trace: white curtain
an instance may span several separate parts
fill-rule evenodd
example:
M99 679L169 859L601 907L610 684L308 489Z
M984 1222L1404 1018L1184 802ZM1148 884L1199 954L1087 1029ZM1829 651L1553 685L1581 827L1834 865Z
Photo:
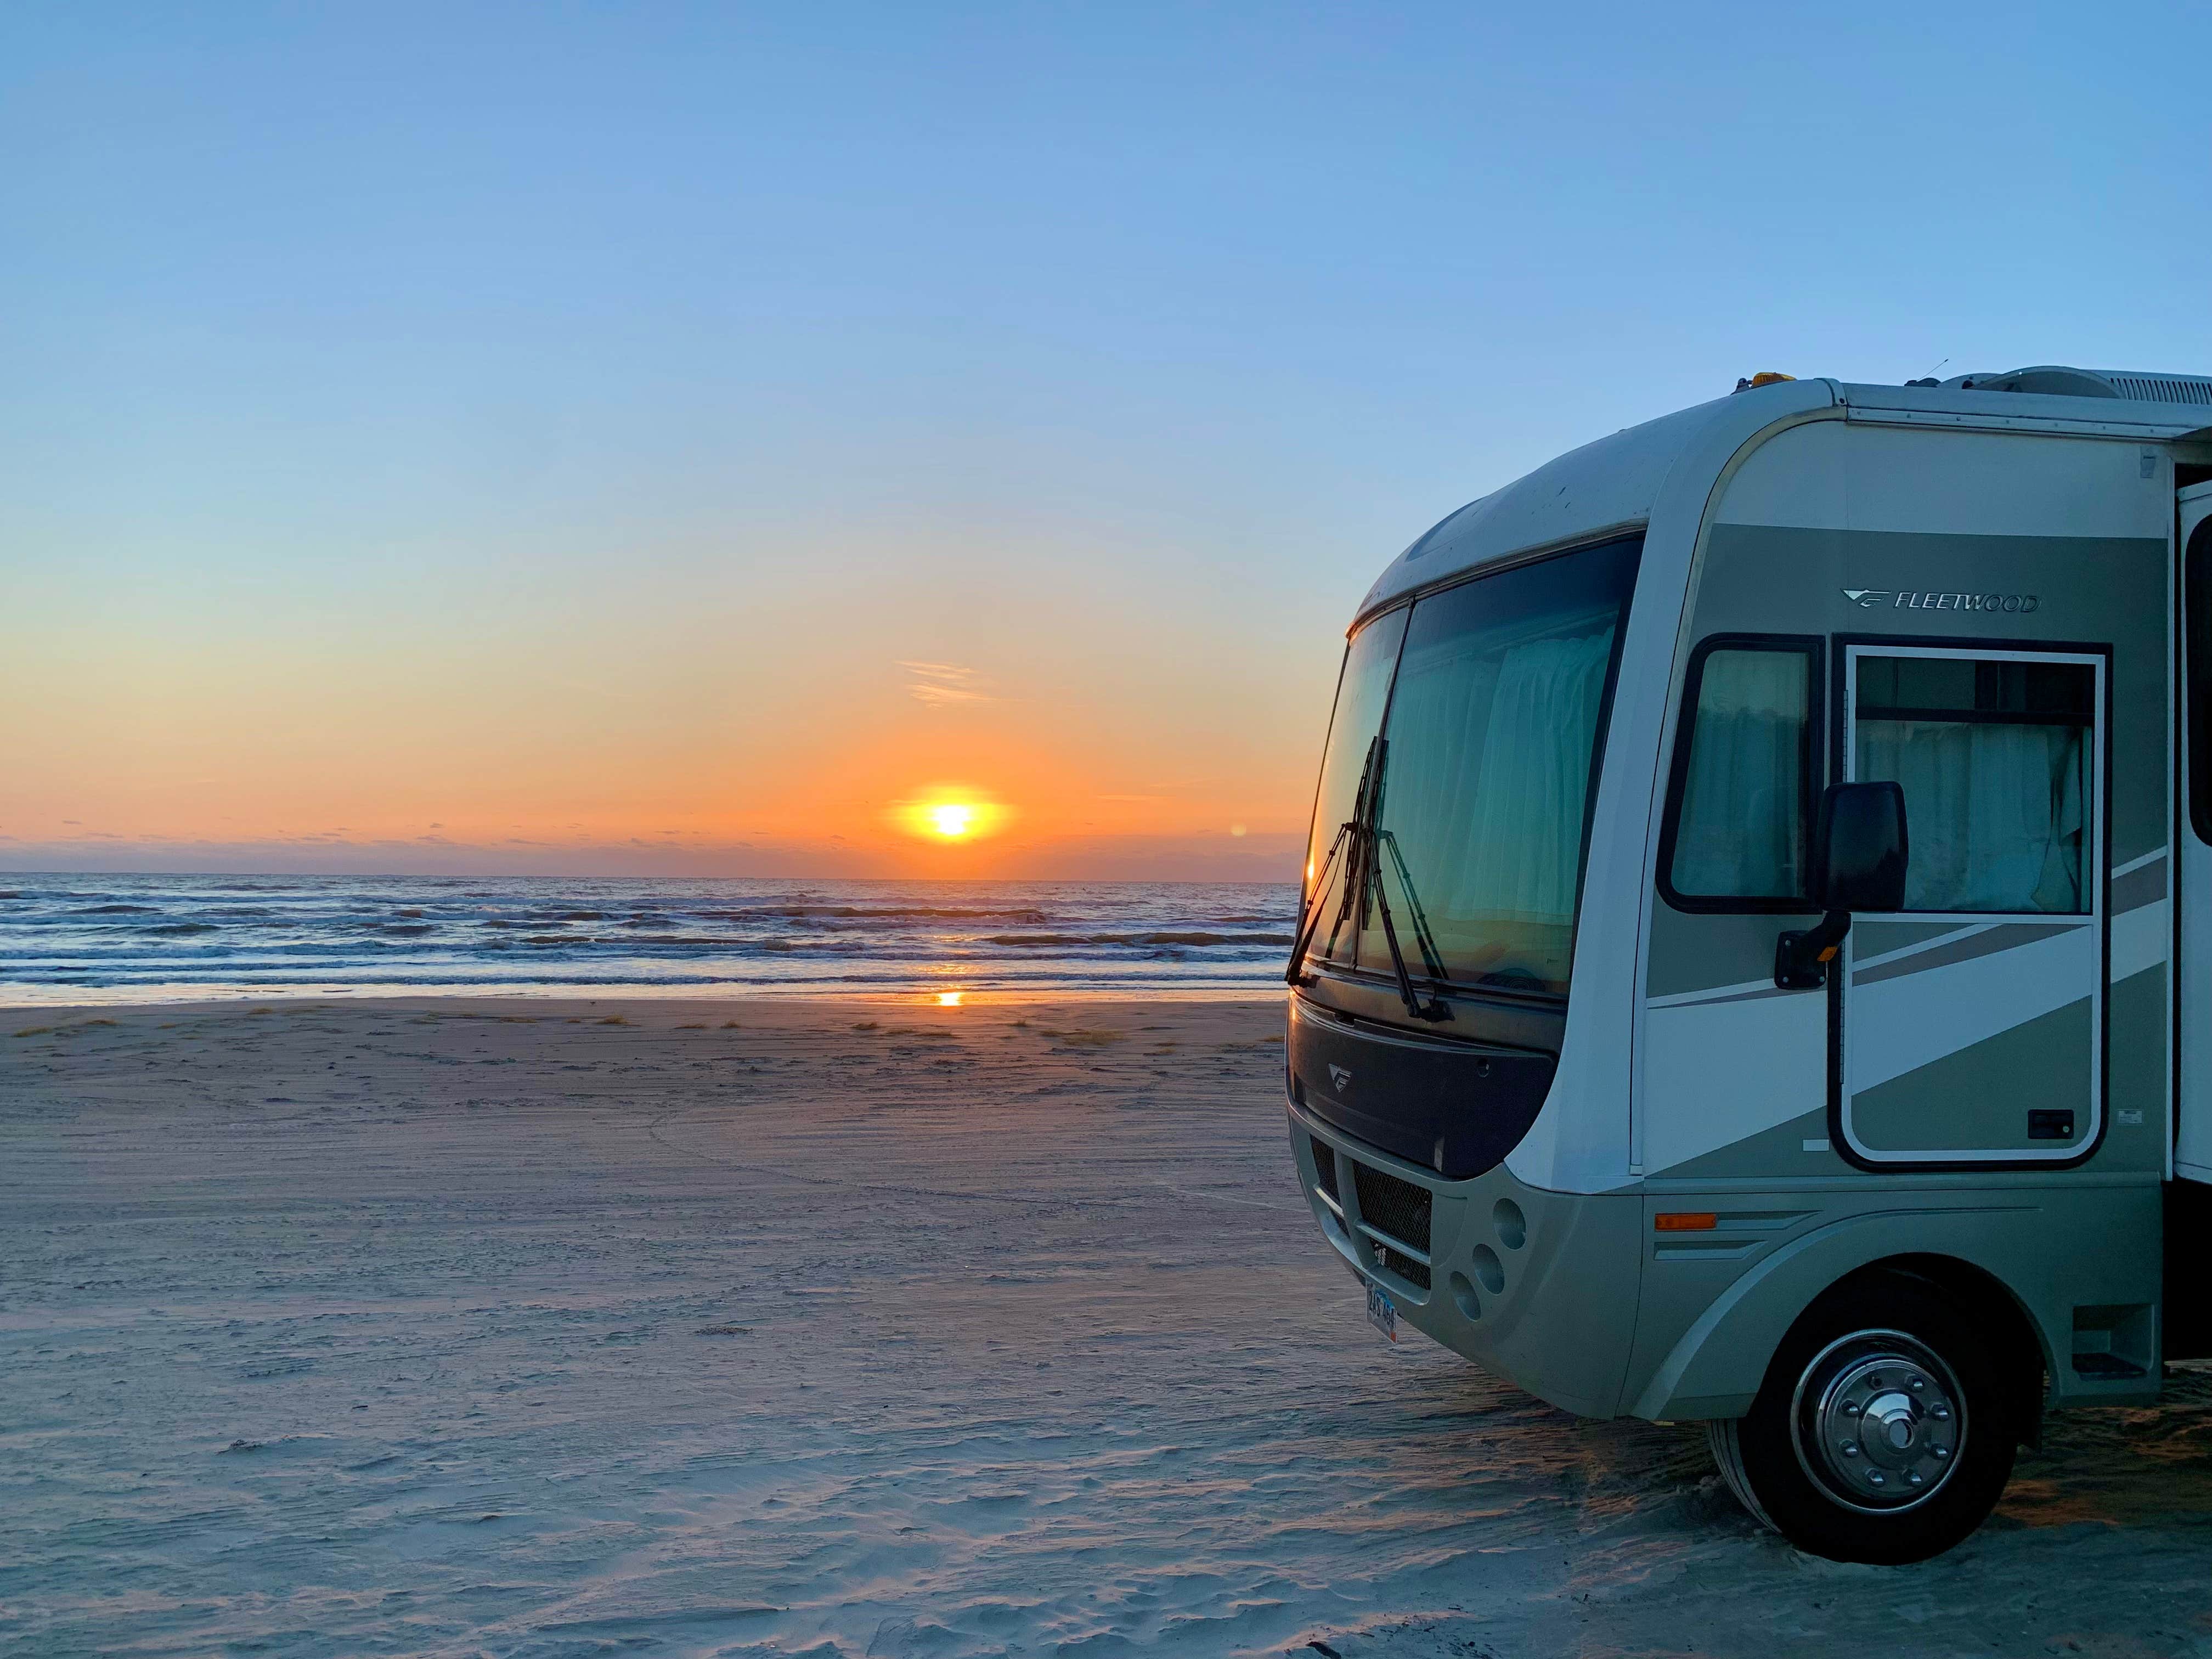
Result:
M1690 757L1670 873L1675 890L1692 896L1792 896L1802 890L1800 873L1804 727L1809 716L1807 658L1796 651L1717 650L1705 659L1691 740Z
M1535 642L1508 650L1500 666L1481 749L1481 763L1466 831L1468 855L1456 865L1463 878L1451 908L1455 915L1571 925L1588 786L1613 629Z
M1418 659L1408 653L1389 719L1390 763L1383 819L1407 857L1417 898L1455 978L1504 973L1559 987L1567 977L1586 797L1613 629L1609 620L1595 632L1507 646L1478 637ZM1408 957L1414 954L1407 924L1409 902L1393 869L1385 877ZM1384 960L1379 927L1370 927L1361 945L1362 961Z
M1998 723L1868 720L1857 722L1856 777L1899 781L1905 790L1909 848L1906 908L1940 911L2079 913L2086 910L2082 878L2088 732L2082 726Z

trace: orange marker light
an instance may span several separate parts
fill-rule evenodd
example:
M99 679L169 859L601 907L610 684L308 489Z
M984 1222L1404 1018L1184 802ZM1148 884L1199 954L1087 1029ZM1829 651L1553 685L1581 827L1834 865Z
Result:
M1708 1212L1660 1212L1655 1215L1655 1230L1662 1232L1671 1232L1714 1230L1717 1226L1717 1213Z

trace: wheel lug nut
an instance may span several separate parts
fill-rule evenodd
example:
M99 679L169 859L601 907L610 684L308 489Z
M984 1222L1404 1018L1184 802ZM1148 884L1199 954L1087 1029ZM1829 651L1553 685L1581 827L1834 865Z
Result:
M1923 1478L1917 1470L1907 1473L1907 1478L1909 1484L1917 1486L1923 1484Z
M1870 1471L1867 1474L1867 1479L1871 1485L1880 1486L1886 1484L1884 1475L1879 1471Z
M1863 1409L1862 1406L1853 1401L1844 1401L1838 1409L1841 1414L1847 1417L1859 1415Z
M1911 1389L1917 1392L1922 1390L1925 1385L1925 1379L1917 1376L1913 1376L1908 1384Z
M1856 1456L1859 1453L1859 1448L1855 1441L1844 1441L1839 1448L1844 1456Z
M1931 1409L1930 1415L1939 1421L1949 1419L1950 1411L1947 1405L1938 1404Z
M1941 1445L1937 1445L1932 1448L1932 1454L1934 1457L1939 1460L1948 1459L1950 1454L1948 1448Z

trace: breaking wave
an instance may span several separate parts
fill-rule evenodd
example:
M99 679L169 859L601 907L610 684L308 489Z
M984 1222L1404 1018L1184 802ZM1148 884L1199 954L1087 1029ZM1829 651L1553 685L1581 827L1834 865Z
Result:
M290 988L310 994L362 988L414 991L736 988L1268 988L1278 980L1293 924L1297 894L1290 885L1026 883L775 882L741 880L111 877L100 891L35 876L0 891L0 1001L142 998Z

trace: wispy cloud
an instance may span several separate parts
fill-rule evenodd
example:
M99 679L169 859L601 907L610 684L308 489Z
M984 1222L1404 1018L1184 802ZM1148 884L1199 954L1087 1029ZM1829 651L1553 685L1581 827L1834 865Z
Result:
M982 688L982 677L973 668L956 665L902 660L895 665L914 677L907 687L909 696L927 705L939 706L988 702L995 700Z

